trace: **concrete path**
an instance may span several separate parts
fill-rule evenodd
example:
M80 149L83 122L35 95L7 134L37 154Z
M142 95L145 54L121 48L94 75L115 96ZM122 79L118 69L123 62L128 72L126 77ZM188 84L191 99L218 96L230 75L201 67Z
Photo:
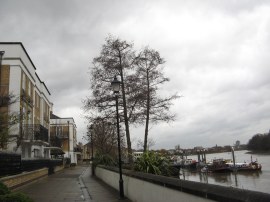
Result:
M119 192L116 190L110 187L98 179L91 176L91 167L84 165L77 165L79 166L69 168L65 168L64 170L32 183L19 188L17 190L26 194L32 198L36 202L80 202L84 201L91 202L114 202L118 201L125 202L131 202L129 199L119 200Z

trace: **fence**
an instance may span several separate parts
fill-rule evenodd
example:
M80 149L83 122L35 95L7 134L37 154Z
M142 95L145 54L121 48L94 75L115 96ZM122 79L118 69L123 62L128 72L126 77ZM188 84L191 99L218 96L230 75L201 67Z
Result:
M20 173L24 171L30 171L37 170L43 168L48 168L49 170L49 174L55 173L54 172L54 168L57 166L63 166L63 160L61 159L21 159L21 155L17 154L10 153L0 152L0 176L12 175Z
M22 171L31 171L39 169L46 167L49 168L49 174L50 174L54 173L54 169L56 166L60 166L63 165L63 160L59 159L29 159L27 160L23 159L22 162Z
M17 174L21 172L21 155L17 154L9 153L0 152L0 176L10 175L13 174Z

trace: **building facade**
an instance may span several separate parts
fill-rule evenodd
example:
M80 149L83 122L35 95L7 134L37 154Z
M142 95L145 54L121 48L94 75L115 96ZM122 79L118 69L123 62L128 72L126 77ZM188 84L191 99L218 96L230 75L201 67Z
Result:
M7 114L8 141L4 144L3 144L1 149L22 154L22 158L50 158L50 151L44 148L49 146L50 121L49 117L52 104L50 100L50 93L44 82L39 77L36 72L36 68L24 47L22 43L18 42L13 43L4 42L0 42L0 50L3 54L1 63L2 63L0 71L0 87L1 103L0 110L2 115ZM9 95L13 95L14 102L9 103ZM9 124L10 119L14 122Z
M50 121L51 122L50 127L50 142L52 147L57 147L61 148L64 152L64 157L66 158L70 158L71 163L73 164L77 164L78 162L78 158L80 158L81 152L77 145L77 134L76 125L73 118L61 118L53 114L51 114Z
M83 152L82 157L83 161L90 161L92 158L92 146L91 142L86 143L88 144L83 145ZM93 149L93 157L94 155L94 147Z

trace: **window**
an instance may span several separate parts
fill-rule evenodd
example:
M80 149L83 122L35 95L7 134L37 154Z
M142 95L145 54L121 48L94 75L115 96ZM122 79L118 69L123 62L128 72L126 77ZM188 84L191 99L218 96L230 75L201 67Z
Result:
M32 88L30 87L32 87L31 82L32 81L28 80L28 95L31 96L31 92Z
M33 150L34 154L34 157L39 157L39 149L35 149Z
M26 74L22 73L22 89L25 90L25 86L26 82L25 79L25 75Z
M36 91L35 96L35 104L36 108L40 108L40 99L38 94L37 93Z

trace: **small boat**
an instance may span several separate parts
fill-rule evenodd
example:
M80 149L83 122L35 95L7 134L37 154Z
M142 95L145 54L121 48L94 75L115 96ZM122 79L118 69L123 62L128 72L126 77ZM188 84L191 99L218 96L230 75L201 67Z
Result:
M178 168L183 168L192 169L196 169L197 163L197 161L192 159L177 159L172 166Z
M235 167L233 163L227 163L231 171L260 171L262 168L261 164L257 163L257 161L249 163L235 163Z
M220 159L216 159L212 162L208 163L208 165L202 168L201 171L202 172L223 172L242 171L261 171L262 167L261 164L260 164L256 161L249 163L243 162L245 163L236 163L234 164L231 160L227 159L228 160Z
M180 164L182 168L197 169L196 168L197 163L196 160L190 159L182 159L182 162L181 160Z
M202 172L206 172L207 169L207 172L230 172L231 170L228 164L228 163L232 161L229 159L214 159L213 161L207 164L207 166L206 166L202 169L201 170Z

